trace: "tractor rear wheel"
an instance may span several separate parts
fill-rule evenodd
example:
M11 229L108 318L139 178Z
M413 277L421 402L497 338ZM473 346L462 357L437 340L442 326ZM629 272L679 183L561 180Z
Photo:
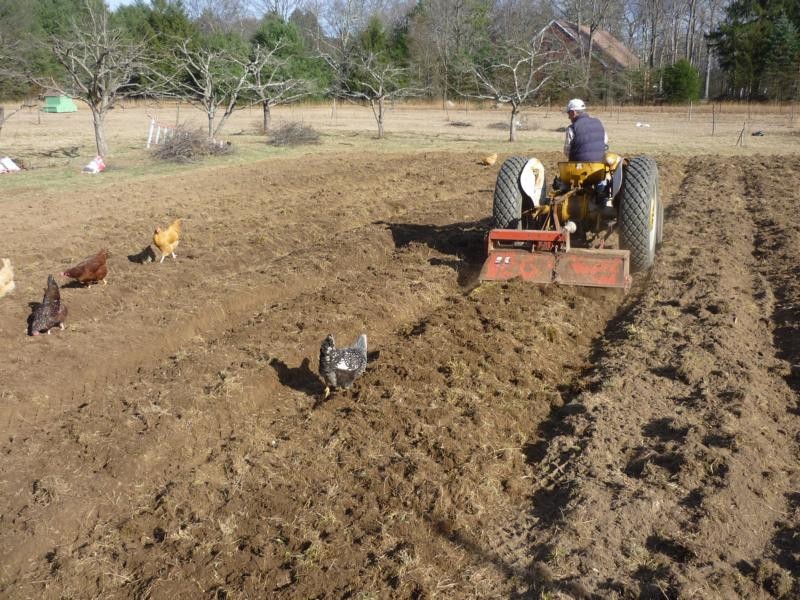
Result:
M663 232L664 212L664 208L663 201L660 194L660 188L657 191L658 204L657 215L657 224L656 243L659 248L663 241Z
M659 196L658 168L654 160L648 157L640 156L631 159L625 168L622 188L620 192L619 221L619 229L620 247L630 251L630 263L632 272L644 271L650 268L654 261L656 248L659 242L663 210Z
M493 214L494 228L501 229L522 229L522 214L524 193L520 183L520 177L523 169L528 159L518 156L512 156L503 162L497 177L493 203Z

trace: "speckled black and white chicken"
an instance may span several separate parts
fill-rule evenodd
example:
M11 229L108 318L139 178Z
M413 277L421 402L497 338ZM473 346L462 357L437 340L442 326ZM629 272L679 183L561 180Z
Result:
M59 287L52 275L48 275L48 284L41 303L36 305L30 318L30 335L37 336L42 332L50 333L50 329L58 325L63 331L64 327L64 321L68 313L67 308L62 302L60 296Z
M367 336L363 333L351 347L337 349L333 336L329 334L323 341L320 348L319 365L319 372L326 385L324 396L326 399L330 394L330 387L349 388L353 383L365 370L367 363Z

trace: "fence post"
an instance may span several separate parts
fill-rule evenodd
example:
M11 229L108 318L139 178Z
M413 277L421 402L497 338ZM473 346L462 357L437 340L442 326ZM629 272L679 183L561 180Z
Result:
M155 121L151 116L148 132L148 136L146 146L146 148L150 149L154 129L155 125Z
M716 115L716 107L715 103L712 103L712 130L711 134L713 138L715 133Z
M743 124L743 127L738 137L735 145L738 146L745 146L746 142L745 133L747 125L747 121L745 120Z

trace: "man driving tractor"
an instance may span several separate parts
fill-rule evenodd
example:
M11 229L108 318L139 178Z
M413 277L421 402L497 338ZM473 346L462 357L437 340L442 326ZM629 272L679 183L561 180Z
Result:
M603 162L608 140L602 123L599 119L589 116L586 112L586 105L582 100L577 98L569 101L565 110L572 124L567 127L564 148L564 153L568 160L574 162Z

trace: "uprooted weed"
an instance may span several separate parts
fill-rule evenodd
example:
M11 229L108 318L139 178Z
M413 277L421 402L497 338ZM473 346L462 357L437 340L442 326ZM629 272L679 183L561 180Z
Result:
M232 151L231 144L215 141L209 141L208 136L200 129L187 129L179 126L166 141L155 148L153 152L154 156L159 159L174 162L183 163L197 161L207 156L227 154Z
M311 127L298 122L288 122L271 131L268 143L275 146L292 146L306 144L314 144L319 143L320 135L316 130Z

